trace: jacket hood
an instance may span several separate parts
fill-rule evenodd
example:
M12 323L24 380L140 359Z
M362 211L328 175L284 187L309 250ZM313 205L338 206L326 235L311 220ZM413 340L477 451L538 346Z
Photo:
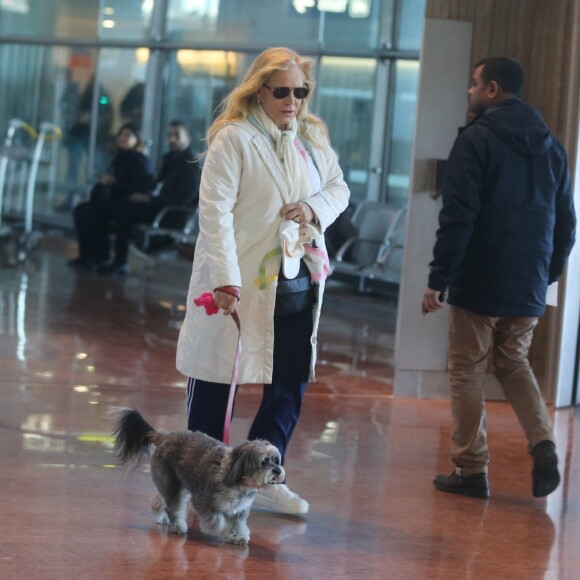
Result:
M473 120L471 124L482 124L491 130L511 148L519 154L529 157L544 155L549 151L553 144L553 138L539 111L517 99L510 99L488 109Z

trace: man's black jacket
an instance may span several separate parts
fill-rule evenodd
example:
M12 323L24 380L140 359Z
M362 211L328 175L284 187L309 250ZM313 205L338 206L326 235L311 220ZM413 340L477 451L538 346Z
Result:
M195 207L198 203L201 169L190 147L182 151L168 152L163 156L161 169L156 180L157 185L161 184L158 194L153 199L153 204L163 207L170 205L179 206L187 205Z
M516 99L511 99L490 108L461 130L448 159L442 191L443 201L429 281L429 288L441 291L448 289L448 302L482 315L495 316L541 316L544 312L547 285L561 275L574 242L576 222L565 151L560 143L551 133L537 110Z

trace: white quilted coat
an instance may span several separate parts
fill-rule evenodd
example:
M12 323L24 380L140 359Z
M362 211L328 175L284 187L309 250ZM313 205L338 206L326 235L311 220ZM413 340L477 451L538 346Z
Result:
M219 131L208 152L203 169L200 192L200 233L197 241L187 301L186 317L180 332L177 350L177 369L186 376L213 382L230 384L237 343L237 329L233 320L221 312L208 317L203 308L197 308L193 303L194 298L219 286L232 285L241 286L241 299L237 306L242 328L242 353L237 383L270 383L272 376L274 329L273 320L277 281L281 258L276 252L280 245L278 231L281 220L279 213L282 206L299 200L292 197L284 178L284 170L268 138L247 121L227 125ZM347 206L349 193L334 152L328 143L323 149L312 147L312 154L321 178L321 191L305 199L315 212L320 223L321 235ZM312 336L311 381L315 380L316 339L324 286L323 281L318 287L318 302L313 312L314 326ZM318 246L324 248L324 236L320 235L316 240ZM263 260L269 254L275 254L271 258ZM262 264L262 275L260 284L260 268Z

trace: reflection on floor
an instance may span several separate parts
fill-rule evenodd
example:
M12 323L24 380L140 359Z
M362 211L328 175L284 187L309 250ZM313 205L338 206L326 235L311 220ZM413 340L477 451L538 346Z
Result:
M352 296L340 286L331 284L321 326L319 381L310 388L287 462L289 485L310 501L311 511L305 519L254 512L249 519L253 539L248 547L220 545L193 527L186 538L168 536L154 522L148 506L154 488L146 468L123 478L114 464L107 411L113 405L135 406L155 426L170 430L184 428L184 379L174 369L175 343L183 309L190 266L162 265L152 281L136 275L123 279L109 279L68 269L63 263L72 250L62 240L46 238L40 252L22 268L0 270L0 500L2 507L0 577L8 579L258 578L525 579L580 578L580 457L573 452L580 443L580 426L570 410L555 413L564 483L547 501L531 498L529 474L531 465L519 427L507 403L489 404L492 500L483 501L437 493L430 484L434 473L448 470L449 402L392 398L392 370L395 306L376 298ZM258 403L259 388L241 387L232 434L233 443L243 439Z

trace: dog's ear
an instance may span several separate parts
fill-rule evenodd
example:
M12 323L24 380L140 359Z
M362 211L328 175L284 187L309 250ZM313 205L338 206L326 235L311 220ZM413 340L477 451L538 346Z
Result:
M230 461L228 466L224 475L223 483L228 487L238 487L243 485L245 477L257 470L256 459L255 455L252 451L252 446L250 442L246 442L234 448L231 452Z

